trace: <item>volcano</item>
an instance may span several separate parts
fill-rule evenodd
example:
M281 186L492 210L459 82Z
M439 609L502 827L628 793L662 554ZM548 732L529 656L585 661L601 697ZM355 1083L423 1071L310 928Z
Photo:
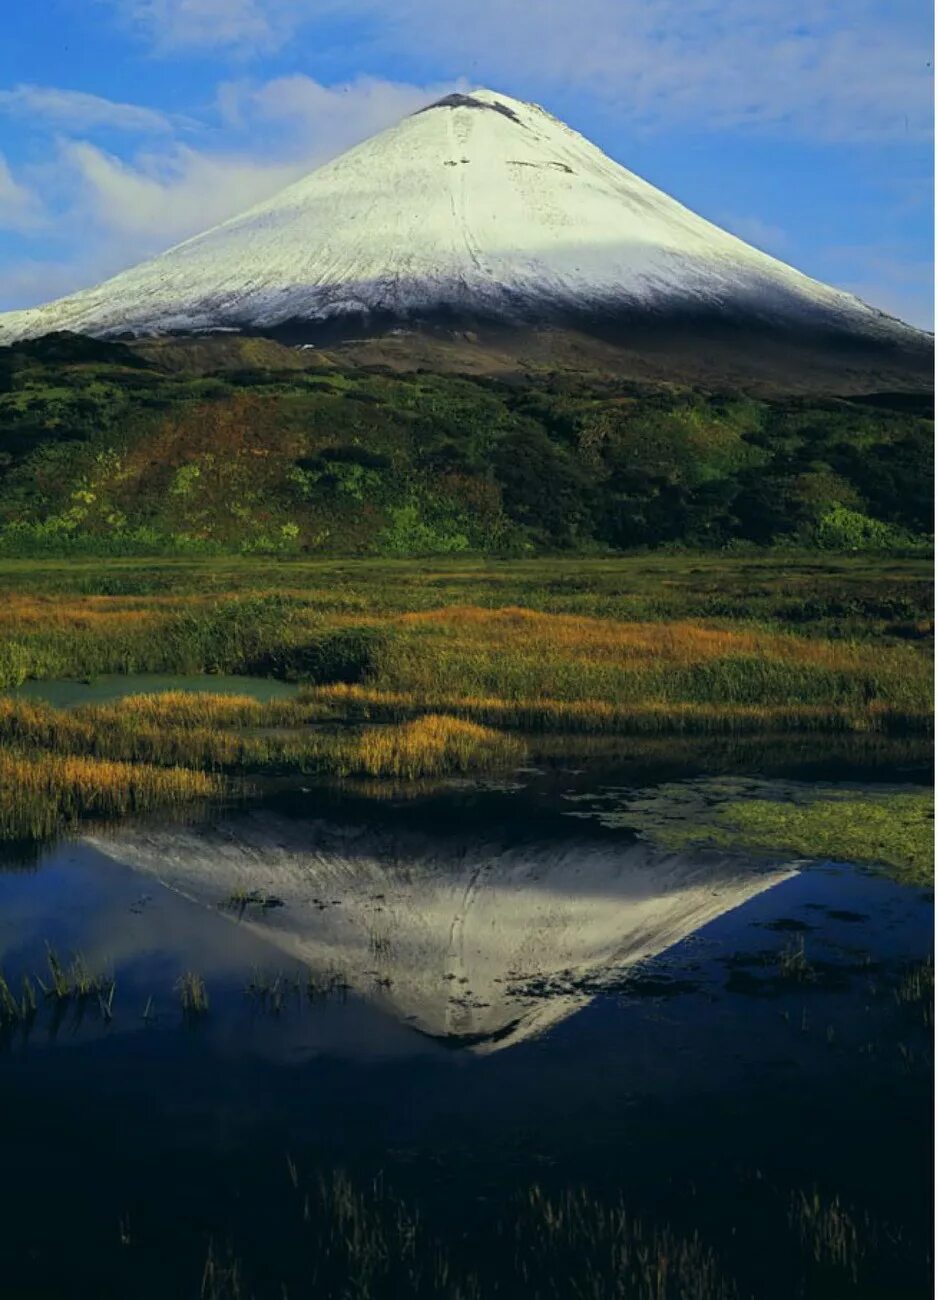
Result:
M0 315L0 344L60 331L106 337L239 331L321 346L384 339L393 358L415 355L414 337L435 338L535 361L579 349L586 361L623 371L719 377L798 369L840 386L918 388L930 377L931 337L786 265L715 226L629 171L541 107L488 90L445 97L343 154L261 204L97 286L40 307Z

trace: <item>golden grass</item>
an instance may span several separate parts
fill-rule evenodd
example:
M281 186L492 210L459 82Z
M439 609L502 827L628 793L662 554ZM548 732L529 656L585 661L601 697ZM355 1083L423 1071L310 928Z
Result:
M309 764L327 750L331 739L309 725L327 720L398 723L438 713L483 725L525 732L624 735L675 734L749 734L772 731L892 734L921 730L921 718L873 701L865 707L804 704L764 705L715 705L676 701L617 704L603 699L560 700L382 690L353 683L304 688L295 698L262 702L248 696L177 692L130 696L110 704L59 710L38 702L0 698L0 741L64 752L86 753L114 759L233 769ZM289 736L275 729L294 728Z
M118 597L75 597L31 596L20 593L6 594L0 622L0 633L21 634L35 631L58 632L73 630L114 630L125 627L139 628L155 625L166 618L165 609L157 607L156 598L130 600Z
M629 737L732 737L808 733L876 738L928 732L931 725L931 668L925 644L879 635L852 640L844 633L868 627L857 618L840 620L830 636L807 604L795 609L808 636L747 617L686 616L699 581L674 561L635 567L615 560L597 593L581 590L583 564L575 566L576 590L558 592L554 565L538 567L535 578L507 582L483 565L452 572L379 566L369 584L356 586L342 566L285 570L286 584L272 589L269 568L245 581L240 573L204 568L205 587L153 594L77 595L8 590L0 604L0 684L16 685L29 678L91 678L100 673L305 673L316 682L294 698L262 702L250 696L171 691L67 709L0 697L0 836L45 835L86 816L112 816L218 793L223 773L308 773L416 782L456 772L518 764L527 750L521 732L547 753L573 734L614 745ZM777 571L760 571L748 584L782 590ZM674 598L665 590L676 567L688 587ZM559 612L553 602L580 601L585 612ZM637 605L628 594L629 581L641 586ZM749 607L738 598L729 607L745 614Z
M83 755L119 762L142 762L165 766L177 766L213 769L246 766L256 749L260 755L263 747L252 745L251 738L217 727L196 724L196 714L184 715L181 721L175 722L171 711L154 708L151 715L122 709L121 704L86 707L72 710L55 708L36 702L0 699L0 741L24 748Z
M668 733L749 733L775 731L885 732L917 729L919 719L875 702L865 709L818 705L735 706L653 701L646 704L622 705L604 700L504 699L497 697L445 695L425 696L418 692L385 691L351 683L303 689L299 697L300 704L317 704L339 716L369 720L398 721L430 712L441 712L494 726L512 727L524 731L580 732L625 734Z
M411 779L516 764L524 760L525 746L517 740L485 726L440 714L429 714L403 725L377 728L368 731L350 748L347 761L349 774Z
M458 698L487 702L483 713L477 703L473 716L499 724L508 720L495 701L511 702L522 726L588 726L593 718L600 727L655 726L663 711L699 727L705 709L719 715L714 724L785 726L789 717L796 727L853 726L852 718L868 715L867 726L882 726L888 709L896 725L909 715L925 726L931 711L931 668L919 646L805 637L753 626L716 627L685 621L634 622L506 608L491 610L471 605L402 616L395 621L397 632L364 686L398 695L410 695L421 708L460 712L452 703Z
M493 608L471 605L453 605L431 610L376 617L362 611L349 614L322 611L312 604L293 610L299 629L326 626L338 629L349 624L387 626L416 635L418 641L451 637L477 650L486 649L536 655L546 650L552 655L599 662L689 665L727 657L768 656L783 662L848 670L870 661L870 644L808 637L751 626L712 626L691 620L634 621L538 611L517 606ZM95 632L118 636L159 629L183 611L208 611L218 606L219 595L84 596L34 595L6 592L0 615L0 638L46 633Z
M14 683L32 677L139 671L249 671L317 674L325 684L297 700L262 703L247 696L179 693L130 697L113 705L76 708L68 721L9 714L0 704L0 736L109 757L202 765L202 754L216 754L208 766L267 761L254 739L215 733L303 725L324 716L357 720L403 721L429 713L443 713L485 725L523 730L616 733L803 731L926 732L931 718L931 669L923 645L800 635L753 624L613 618L535 610L510 604L496 609L462 603L422 612L376 614L344 613L293 600L250 606L209 593L204 596L60 597L16 594L0 615L0 680ZM2 631L18 622L18 638L4 642ZM362 630L381 633L361 649ZM354 681L356 686L331 685L336 677Z
M464 645L505 652L512 650L531 656L546 652L597 662L608 661L619 664L664 663L676 666L689 666L716 659L767 655L782 662L848 670L870 661L870 646L852 642L814 639L764 629L711 627L690 620L629 622L586 616L546 613L521 607L488 608L476 606L452 606L441 609L404 614L397 619L399 626L447 633L459 638Z
M212 769L258 767L295 760L303 751L302 737L252 734L251 727L275 728L306 723L311 712L290 699L262 703L248 696L177 692L130 696L112 703L61 709L39 702L0 697L0 743L63 753L81 753L113 760L199 767ZM309 734L307 747L315 749L316 736Z
M0 613L0 637L35 632L57 633L71 631L134 631L169 624L175 616L183 613L197 614L215 610L220 605L236 605L241 598L292 597L299 600L309 593L277 589L242 592L161 595L155 594L126 596L33 594L22 592L4 592ZM368 620L357 613L353 620L337 615L330 620L339 626L344 621L364 622ZM307 611L309 623L320 618L315 608Z
M13 839L41 838L85 818L109 818L209 797L221 793L220 781L206 773L180 768L168 768L104 760L74 755L31 755L0 749L0 838Z
M81 706L73 711L77 717L101 723L110 720L147 726L191 728L241 726L275 725L283 718L293 718L288 700L281 709L278 701L264 703L249 695L202 692L167 691L162 692L129 695L109 705L97 706Z
M306 721L325 712L321 704L287 700L261 704L251 698L175 692L160 696L134 696L110 705L64 710L32 702L0 700L0 755L9 762L9 772L24 771L20 795L15 799L13 775L4 788L10 809L20 805L28 822L48 830L41 811L44 798L69 821L80 815L111 815L164 799L199 796L220 790L219 783L206 772L314 773L326 776L383 776L412 779L520 762L526 751L523 742L467 720L430 714L402 724L334 729L304 726L286 732L283 721ZM266 733L242 729L245 723L266 723L273 729ZM165 793L152 774L169 768ZM99 783L86 788L80 778L84 770ZM190 775L210 783L185 783ZM65 769L61 762L88 765ZM114 792L114 807L107 802L109 789ZM203 725L207 718L227 725ZM133 774L140 774L141 786L134 785Z

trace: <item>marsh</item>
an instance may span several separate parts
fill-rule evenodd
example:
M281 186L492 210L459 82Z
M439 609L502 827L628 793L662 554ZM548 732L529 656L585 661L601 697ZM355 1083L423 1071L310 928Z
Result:
M0 622L0 1097L6 1118L0 1271L11 1294L50 1297L504 1297L746 1300L927 1295L932 994L931 709L928 604L923 562L647 556L613 560L373 562L4 562Z
M106 1015L100 996L38 997L36 1008L5 1022L1 1088L7 1116L4 1271L18 1295L413 1295L864 1296L924 1295L928 1277L927 1148L931 1010L930 895L881 871L787 852L657 843L652 825L683 823L714 786L737 802L746 779L726 761L706 778L684 755L657 751L609 766L522 768L506 778L458 777L417 788L282 783L259 798L182 817L145 815L91 826L0 875L0 946L5 977L17 997L24 977L41 990L51 946L115 986ZM894 791L874 762L842 755L824 779L877 798ZM754 793L787 799L810 772L803 759L776 751ZM69 1203L49 1252L48 1189ZM594 1290L578 1292L586 1258Z

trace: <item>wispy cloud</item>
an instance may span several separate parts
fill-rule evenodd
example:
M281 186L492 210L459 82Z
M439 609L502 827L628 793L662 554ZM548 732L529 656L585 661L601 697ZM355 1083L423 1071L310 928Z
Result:
M328 86L304 75L290 75L259 83L245 79L221 83L216 100L222 120L232 129L261 133L271 125L282 150L299 151L310 166L365 139L436 98L457 89L464 89L466 83L458 80L419 86L366 76Z
M330 87L305 76L291 76L263 82L228 82L219 87L216 104L219 118L243 148L196 148L176 138L121 159L87 140L61 141L57 183L62 184L62 168L71 180L71 207L96 228L138 241L138 251L153 251L207 228L257 203L330 157L391 124L453 85L422 87L364 77Z
M164 132L122 157L86 137L76 139L57 130L48 141L53 161L29 167L29 181L15 176L0 155L0 228L25 233L43 226L45 237L61 250L61 259L18 257L0 268L0 310L45 300L97 281L208 228L266 198L328 158L387 126L456 84L418 86L366 77L329 87L302 75L265 81L229 81L219 87L214 111L199 130L187 129L186 138ZM52 114L32 125L49 133L54 124Z
M544 0L534 9L528 0L398 0L392 6L384 0L102 0L164 52L211 48L248 58L285 44L302 27L309 28L326 49L338 30L347 49L349 21L358 23L364 50L401 58L418 49L439 66L441 75L490 81L513 93L536 94L566 86L614 106L618 115L653 128L683 122L697 128L796 133L814 139L869 139L927 135L931 128L930 18L920 0L712 0Z
M62 296L108 273L108 266L82 265L77 258L62 260L17 257L0 263L0 282L2 289L1 310L30 306Z
M0 89L0 112L28 120L34 126L40 121L76 134L104 127L137 133L165 133L173 130L173 124L169 117L158 111L132 104L117 102L92 94L54 87L21 84L11 89Z
M249 158L203 153L178 144L168 152L138 155L132 162L125 162L86 141L65 143L61 159L76 179L72 207L97 228L133 241L138 256L145 251L157 251L199 230L205 229L275 192L301 174L303 166L296 163L268 163Z
M119 19L145 36L158 50L171 51L189 47L214 49L235 48L256 53L278 47L287 39L301 8L294 0L106 0L115 11Z
M30 187L20 182L14 177L4 156L0 153L0 229L21 233L29 233L45 226L47 219L43 204L38 194Z

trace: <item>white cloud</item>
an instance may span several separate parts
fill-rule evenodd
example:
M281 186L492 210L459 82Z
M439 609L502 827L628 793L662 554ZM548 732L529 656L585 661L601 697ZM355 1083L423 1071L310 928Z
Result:
M553 0L538 14L538 39L534 42L520 7L497 0L453 0L443 8L423 0L397 0L394 10L438 52L455 48L510 87L513 78L526 78L550 88L566 83L613 106L619 116L651 126L688 124L696 128L797 132L813 139L881 136L929 130L932 81L922 40L902 19L903 0L898 0L886 17L876 0L644 0Z
M268 197L320 163L455 86L455 82L427 88L365 77L329 88L301 75L262 83L230 82L219 88L217 107L227 148L209 147L220 135L206 127L199 149L172 136L121 158L86 139L59 138L52 161L29 169L35 190L17 182L0 156L0 228L27 232L45 221L44 236L63 252L60 259L18 257L14 263L0 267L0 310L42 301L93 283L210 227Z
M373 0L103 0L164 51L196 47L238 50L243 58L285 44L303 26L326 52L334 40L348 54L350 25L362 31L362 54L406 58L418 47L423 59L434 58L442 76L465 76L529 98L568 87L614 107L619 118L652 126L686 123L698 128L795 132L816 139L861 139L928 134L931 122L930 19L921 0L916 0L751 0L542 0L536 7L527 0Z
M328 158L390 124L453 86L421 87L367 78L329 88L302 75L260 83L227 83L219 88L218 102L225 125L247 135L243 152L198 149L175 140L160 148L136 153L130 160L119 158L86 140L61 142L57 184L62 186L62 167L71 181L70 216L132 245L137 256L163 249L260 202ZM262 139L268 127L272 139Z
M292 75L257 84L246 80L222 83L216 100L223 119L231 128L258 131L266 125L274 125L283 149L286 129L286 148L300 151L311 166L390 126L404 116L450 92L465 87L465 82L451 81L421 87L362 75L348 82L327 86L304 75Z
M301 8L294 0L107 0L125 23L141 30L158 49L169 51L180 47L239 48L256 52L278 47L288 37Z
M15 179L5 158L0 154L0 230L28 233L41 228L46 224L46 216L41 200L34 190Z
M178 144L167 153L139 155L133 162L125 162L85 141L64 144L61 157L78 181L74 205L98 229L139 242L139 249L165 248L194 232L208 228L268 196L300 175L304 168L296 163L266 163L243 157L206 154Z
M29 120L35 126L37 119L74 133L79 133L105 127L140 133L160 133L172 130L172 123L166 115L151 109L130 104L111 101L93 94L52 87L21 84L11 89L0 90L0 111Z
M61 141L55 167L48 169L50 203L57 210L46 222L43 250L59 251L60 257L14 257L0 265L0 310L32 305L90 286L217 223L277 191L305 169L299 163L266 163L235 155L208 154L175 144L158 153L139 155L125 162L86 141ZM0 159L0 230L7 224L26 231L28 223L5 222L5 179L8 174Z

